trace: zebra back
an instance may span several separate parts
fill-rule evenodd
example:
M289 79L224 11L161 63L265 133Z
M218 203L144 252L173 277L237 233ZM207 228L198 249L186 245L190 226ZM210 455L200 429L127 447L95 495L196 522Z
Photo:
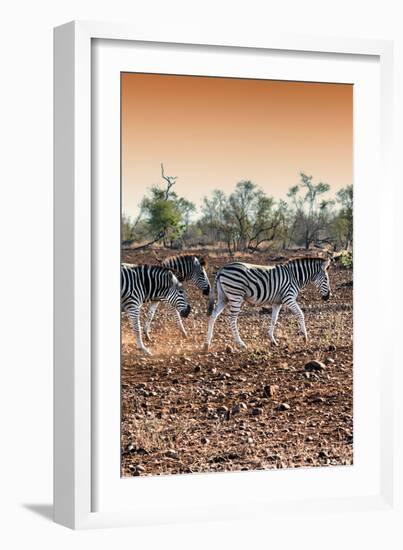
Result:
M135 265L123 264L121 267L121 296L122 300L129 298L134 298L142 302L152 300L156 300L167 297L168 294L172 287L179 287L179 281L172 271L162 266L146 265Z

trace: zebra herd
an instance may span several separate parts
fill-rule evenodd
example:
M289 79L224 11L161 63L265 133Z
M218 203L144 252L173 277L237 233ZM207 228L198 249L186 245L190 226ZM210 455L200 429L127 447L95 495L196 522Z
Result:
M207 311L209 318L207 336L204 347L208 350L212 340L214 324L218 316L228 307L232 333L235 343L241 347L247 347L239 335L237 319L244 302L254 305L272 304L272 314L269 332L270 341L275 345L274 330L281 307L285 305L297 316L302 334L307 341L304 315L297 302L298 293L307 283L313 283L319 290L323 299L328 300L330 296L330 285L328 271L331 259L315 258L299 258L274 266L255 265L241 262L230 262L219 269L216 274L214 284L210 285L206 270L206 263L204 259L193 255L182 255L166 259L161 265L121 264L121 297L122 309L127 312L132 324L138 348L148 355L152 354L143 343L140 321L140 310L144 303L151 302L144 329L145 339L150 340L149 333L152 320L160 302L165 302L175 309L177 325L184 336L188 336L182 324L182 317L186 318L192 310L181 282L192 281L209 298ZM218 297L215 302L215 290Z

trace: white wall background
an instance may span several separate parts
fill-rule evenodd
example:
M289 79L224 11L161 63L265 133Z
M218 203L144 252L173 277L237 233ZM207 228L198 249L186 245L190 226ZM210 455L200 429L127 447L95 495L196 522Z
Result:
M260 31L276 31L396 39L396 91L399 101L396 118L398 138L401 146L403 74L403 21L400 1L339 0L335 3L324 0L256 0L232 1L206 0L199 2L175 0L74 0L38 1L15 0L1 5L1 46L0 129L1 149L0 174L0 234L1 240L0 307L1 330L0 343L0 406L2 426L0 434L0 486L1 516L0 545L6 549L30 547L39 548L108 548L119 545L138 548L232 548L301 547L305 529L311 527L306 547L331 549L359 547L359 530L351 528L361 517L323 516L314 520L303 516L291 526L277 518L260 527L253 523L193 525L135 529L106 530L95 532L72 532L51 523L44 515L51 516L52 480L52 127L52 27L73 19L129 21L141 27L143 22L153 23L156 34L163 27L177 28L186 25L189 29L235 27L241 35L243 29L253 27ZM380 529L376 521L367 521L364 529L372 531L373 548L398 548L393 529ZM315 521L329 524L329 537L319 541L315 534ZM396 177L403 179L399 170Z

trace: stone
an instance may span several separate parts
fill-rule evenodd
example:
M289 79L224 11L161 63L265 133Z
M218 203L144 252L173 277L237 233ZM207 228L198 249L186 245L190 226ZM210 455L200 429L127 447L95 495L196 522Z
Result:
M135 447L131 442L130 444L128 444L126 448L127 452L131 454L135 452L136 448Z
M273 398L276 394L279 388L277 385L265 385L263 389L263 397L268 398Z
M177 459L178 457L178 453L174 449L170 449L165 452L165 456L166 456L173 459Z
M277 408L279 411L283 411L290 410L291 407L290 406L288 403L282 403L280 404L279 404Z
M324 363L321 362L316 360L312 360L308 362L307 362L304 367L305 371L310 372L315 372L313 371L319 372L317 371L322 371L326 368L325 367Z

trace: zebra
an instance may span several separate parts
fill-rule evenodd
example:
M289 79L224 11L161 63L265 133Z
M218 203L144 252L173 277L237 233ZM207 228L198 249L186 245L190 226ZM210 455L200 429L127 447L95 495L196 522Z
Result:
M191 281L202 291L203 295L209 295L210 291L210 283L206 271L207 263L205 258L192 255L180 255L168 258L162 261L161 265L173 271L177 276L180 282L187 281ZM151 339L149 333L152 321L159 304L158 302L154 302L150 305L144 329L146 341ZM184 338L187 338L187 333L183 325L180 314L176 310L176 322Z
M273 266L254 265L240 262L232 262L220 268L216 275L215 282L210 293L208 309L209 321L205 349L208 350L212 339L215 320L220 315L227 305L229 305L230 323L235 343L244 348L247 346L241 339L238 331L237 320L241 307L244 301L254 305L272 304L272 313L269 331L269 338L273 345L278 345L274 335L274 330L282 304L286 305L298 318L300 329L307 342L307 334L303 312L296 301L301 288L312 281L319 290L324 301L330 298L330 285L328 271L331 259L313 258L299 258ZM214 286L217 286L217 303L214 308Z
M163 301L168 303L176 309L182 317L186 317L190 314L191 309L182 285L174 273L165 267L146 265L133 265L123 264L121 267L121 297L122 309L127 312L132 324L136 339L137 345L144 353L151 355L151 352L144 346L141 335L140 316L140 310L144 302L148 302Z

